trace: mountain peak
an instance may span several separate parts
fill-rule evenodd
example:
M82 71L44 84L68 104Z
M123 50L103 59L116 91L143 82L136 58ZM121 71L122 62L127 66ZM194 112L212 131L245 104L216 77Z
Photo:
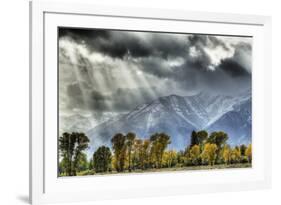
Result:
M250 95L229 96L229 95L206 93L208 92L201 92L197 94L189 96L172 95L160 97L149 103L141 104L131 111L114 121L108 120L92 129L87 134L91 137L95 143L94 147L99 143L103 144L106 143L110 144L110 140L113 135L119 132L125 133L132 132L136 133L141 138L147 138L152 134L156 132L164 132L171 136L172 140L172 147L177 149L182 148L189 142L188 137L193 130L198 130L205 129L209 131L218 130L226 130L234 142L236 138L242 139L242 135L249 137L251 120L245 121L245 119L250 119L251 114L250 101L251 103Z

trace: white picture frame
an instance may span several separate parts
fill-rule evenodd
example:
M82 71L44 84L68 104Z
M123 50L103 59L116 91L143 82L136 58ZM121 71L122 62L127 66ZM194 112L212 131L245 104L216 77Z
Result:
M35 204L41 204L55 202L70 202L137 197L159 196L227 191L236 191L265 188L269 188L271 184L271 18L263 16L193 12L181 10L146 9L100 6L88 4L72 3L59 3L40 1L30 2L30 203ZM157 173L87 177L81 177L58 179L57 174L57 163L56 122L56 97L52 94L56 89L56 69L50 69L56 66L57 26L90 27L103 27L119 29L152 30L226 34L236 34L250 35L254 37L253 72L253 150L254 160L252 169L199 171L164 173ZM190 30L185 29L187 24ZM158 183L145 183L154 181Z

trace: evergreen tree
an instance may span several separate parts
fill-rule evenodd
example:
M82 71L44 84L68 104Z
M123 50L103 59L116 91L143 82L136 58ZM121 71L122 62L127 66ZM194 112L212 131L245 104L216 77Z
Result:
M75 176L78 169L79 161L83 153L82 151L88 148L89 140L87 136L83 133L72 132L71 134L66 132L59 137L59 152L61 156L63 159L65 165L66 175L71 176Z
M104 146L100 146L96 151L93 156L94 167L96 172L106 172L110 169L111 163L111 152L109 148L109 147Z

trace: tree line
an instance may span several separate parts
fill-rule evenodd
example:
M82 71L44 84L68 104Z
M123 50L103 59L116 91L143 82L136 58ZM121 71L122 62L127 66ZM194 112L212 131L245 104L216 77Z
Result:
M59 138L59 151L61 159L59 163L59 175L74 176L81 172L85 172L84 174L106 173L115 172L130 172L139 170L143 171L151 169L172 168L192 166L211 166L223 164L227 165L232 164L247 163L251 163L252 159L252 149L251 144L247 146L243 144L239 146L232 147L227 143L228 139L227 133L221 131L217 132L213 132L209 135L207 131L201 130L200 132L192 131L190 138L190 143L186 146L185 150L177 151L167 149L169 144L171 144L171 137L165 133L156 133L152 135L147 139L139 139L134 132L130 132L126 134L120 133L115 134L111 139L111 148L107 146L101 146L96 149L89 162L84 151L89 148L89 138L83 133L72 132L72 133L65 132Z

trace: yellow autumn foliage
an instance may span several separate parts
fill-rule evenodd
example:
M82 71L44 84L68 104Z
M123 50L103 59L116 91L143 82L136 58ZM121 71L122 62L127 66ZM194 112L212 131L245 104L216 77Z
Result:
M253 161L252 160L252 145L250 144L247 148L245 152L245 154L247 157L249 162Z
M190 153L189 153L191 160L194 165L197 165L200 157L200 147L199 145L195 145L190 149Z
M204 161L205 161L210 165L214 165L216 157L216 152L218 148L216 144L210 143L206 143L205 145L201 156Z

